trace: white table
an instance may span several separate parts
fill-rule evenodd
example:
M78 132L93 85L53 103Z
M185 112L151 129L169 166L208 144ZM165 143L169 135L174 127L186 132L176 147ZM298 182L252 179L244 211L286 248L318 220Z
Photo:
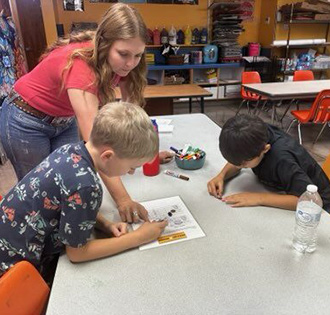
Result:
M174 163L160 166L162 170L167 169L178 171L191 177L188 182L171 177L162 173L155 177L144 177L139 169L134 176L124 176L123 180L132 197L140 201L179 195L183 200L205 233L206 237L143 251L135 249L108 258L86 263L76 264L70 263L65 255L60 258L50 298L47 315L87 314L144 314L156 315L179 314L275 314L329 314L330 306L329 292L330 288L330 218L328 214L323 213L319 229L319 244L316 252L310 255L302 255L294 251L291 246L291 241L294 224L294 212L263 207L231 208L207 194L206 182L221 169L225 163L218 150L218 139L220 128L205 116L201 114L168 116L172 119L175 127L173 134L161 135L161 149L168 149L170 145L179 148L187 142L204 148L207 154L206 163L202 169L195 171L179 171ZM226 194L245 190L256 191L265 190L257 182L251 171L245 169L241 175L232 180L227 186ZM111 198L105 193L102 212L111 217L118 217Z
M297 99L301 99L312 98L316 96L319 92L325 89L330 89L330 80L315 80L311 81L299 81L277 82L269 83L247 84L243 84L243 86L246 90L266 97L272 100Z
M299 81L277 82L267 83L247 84L243 84L243 86L246 90L268 98L268 100L272 102L272 124L275 118L276 112L276 107L277 101L287 100L291 100L315 98L319 92L326 89L330 89L330 80L315 80L311 81ZM279 121L282 122L282 120L289 109L291 102L281 117Z

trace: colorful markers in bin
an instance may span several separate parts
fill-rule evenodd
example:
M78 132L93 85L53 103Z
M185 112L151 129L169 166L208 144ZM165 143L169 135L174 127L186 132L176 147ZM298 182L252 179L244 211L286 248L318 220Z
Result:
M204 157L205 153L204 151L198 148L195 148L190 145L185 145L185 147L181 150L179 150L173 147L170 147L170 149L176 153L176 157L177 157L183 160L188 160L193 159L195 160L200 159Z

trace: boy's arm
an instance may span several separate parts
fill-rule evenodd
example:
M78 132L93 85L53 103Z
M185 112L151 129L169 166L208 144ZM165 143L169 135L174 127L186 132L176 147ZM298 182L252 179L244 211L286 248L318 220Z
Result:
M297 205L298 197L293 195L287 195L272 193L255 193L247 192L245 193L240 193L228 196L222 198L222 200L233 207L257 206L266 206L280 208L290 210L295 210Z
M225 181L233 177L239 173L241 169L229 163L227 163L218 175L209 181L207 185L209 194L214 196L221 199L222 195L224 186L224 181Z
M115 222L115 223L108 220L104 217L98 212L96 219L96 221L95 228L99 230L108 235L114 235L114 236L118 237L127 233L127 224L123 222Z
M152 241L159 237L163 231L167 224L167 221L160 222L147 222L143 223L141 227L135 231L118 237L103 239L92 240L86 243L84 246L76 248L68 246L66 246L66 252L71 262L81 262L88 261L113 255L138 246Z

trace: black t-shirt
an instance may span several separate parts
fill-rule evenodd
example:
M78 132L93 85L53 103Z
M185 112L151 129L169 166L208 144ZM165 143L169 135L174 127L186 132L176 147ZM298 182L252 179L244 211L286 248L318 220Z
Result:
M300 144L295 140L283 131L276 127L268 125L269 141L271 148L266 154L258 166L252 169L262 183L269 186L285 192L291 195L299 196L306 191L307 185L312 184L317 185L319 193L323 201L323 208L330 213L330 182L326 175L318 164Z

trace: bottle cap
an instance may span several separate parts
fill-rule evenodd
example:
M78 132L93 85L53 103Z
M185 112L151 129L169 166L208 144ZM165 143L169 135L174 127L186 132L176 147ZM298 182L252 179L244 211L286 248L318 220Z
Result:
M311 192L312 193L316 193L318 191L318 187L315 185L308 185L307 187L307 191Z

